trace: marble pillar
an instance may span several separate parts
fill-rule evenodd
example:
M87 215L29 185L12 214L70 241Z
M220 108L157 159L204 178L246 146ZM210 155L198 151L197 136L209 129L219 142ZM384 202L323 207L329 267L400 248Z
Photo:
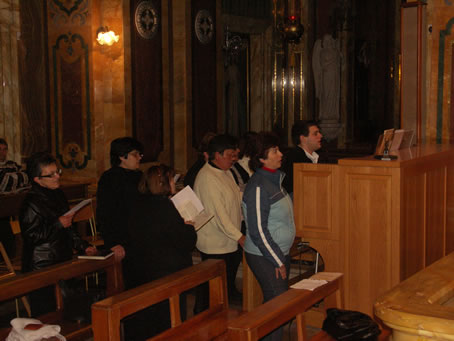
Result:
M19 0L0 0L0 74L1 78L0 97L0 137L4 137L8 141L9 147L9 158L21 163L21 133L20 120L18 120L20 110L19 89L18 51L17 46L18 39L20 39L19 8Z

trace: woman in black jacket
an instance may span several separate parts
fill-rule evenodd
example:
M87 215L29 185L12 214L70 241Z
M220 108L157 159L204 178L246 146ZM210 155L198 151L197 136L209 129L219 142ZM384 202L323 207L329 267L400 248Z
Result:
M32 182L32 187L23 201L19 217L23 241L22 272L28 272L40 269L69 260L73 257L73 248L81 253L94 254L96 249L80 238L72 223L74 213L64 215L70 210L66 197L60 188L60 177L61 171L57 167L56 162L52 155L44 152L33 154L27 161L27 173ZM55 309L55 297L53 287L46 287L30 294L32 313L36 316Z
M185 223L170 199L170 195L175 193L174 171L165 165L151 167L144 173L139 185L139 190L141 194L132 206L128 229L129 233L130 273L130 283L136 286L155 280L190 266L192 266L192 252L196 244L197 236L193 226ZM148 323L136 323L142 327L149 326L153 328L152 334L156 334L170 327L169 309L168 302L166 301L153 307L148 313L154 314L149 321L153 321L152 326ZM181 309L182 317L184 320L186 312L185 297L182 296ZM147 320L142 313L143 321Z

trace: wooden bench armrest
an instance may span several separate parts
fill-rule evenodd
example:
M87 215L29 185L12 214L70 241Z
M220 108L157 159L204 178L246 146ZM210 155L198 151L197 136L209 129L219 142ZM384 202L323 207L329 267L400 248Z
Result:
M229 322L228 327L228 335L230 340L257 340L282 325L295 318L297 319L298 329L299 335L304 332L304 322L304 318L303 313L315 304L323 299L339 290L341 286L341 277L340 277L312 291L297 289L291 289L267 302L251 311ZM303 335L300 339L304 339Z

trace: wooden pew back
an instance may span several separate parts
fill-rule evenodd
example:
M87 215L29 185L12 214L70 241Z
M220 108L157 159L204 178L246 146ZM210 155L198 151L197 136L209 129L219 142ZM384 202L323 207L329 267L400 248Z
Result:
M96 303L92 307L92 316L94 337L94 341L115 340L120 340L120 320L134 313L169 298L171 321L171 328L149 340L157 340L181 339L190 340L210 340L226 332L229 315L227 292L225 263L221 260L210 259L196 265L160 279L130 290ZM210 302L208 309L183 322L180 317L179 295L188 290L196 287L204 282L209 282Z
M59 284L59 280L66 280L82 276L88 273L105 270L107 275L107 296L118 293L123 290L123 283L120 263L116 263L113 256L105 260L83 260L75 259L40 270L31 272L0 280L0 302L6 301L23 296L35 290L49 286L55 286L55 290L57 307L57 311L43 316L33 316L45 323L58 324L62 327L62 334L68 339L84 334L90 333L91 326L88 324L81 324L69 322L63 320L63 299ZM9 332L10 327L0 331L0 339L3 340Z
M305 325L304 313L315 304L325 298L333 294L336 294L336 307L343 308L343 300L341 292L342 288L342 276L341 276L312 291L299 289L291 289L267 302L251 311L242 315L234 320L229 321L228 328L228 336L229 340L242 341L251 341L258 340L275 329L295 318L297 323L298 341L307 340Z

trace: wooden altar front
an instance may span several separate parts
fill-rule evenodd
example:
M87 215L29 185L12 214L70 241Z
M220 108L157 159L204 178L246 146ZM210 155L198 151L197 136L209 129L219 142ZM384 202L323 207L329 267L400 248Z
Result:
M323 256L326 271L336 271L345 273L345 309L357 310L370 314L376 298L400 282L454 250L454 145L423 145L397 152L398 159L394 161L380 161L372 156L339 160L338 165L295 164L294 173L294 208L297 233Z

